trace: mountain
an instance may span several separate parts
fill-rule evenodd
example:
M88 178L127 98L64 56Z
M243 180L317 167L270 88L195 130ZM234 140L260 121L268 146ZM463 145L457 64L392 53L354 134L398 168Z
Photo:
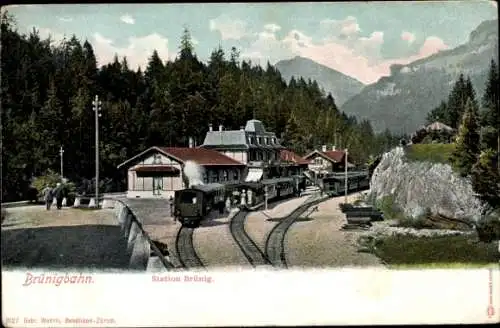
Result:
M326 93L331 93L334 98L336 105L339 107L348 99L360 92L364 86L364 84L357 80L307 58L297 56L288 60L282 60L274 65L288 82L293 76L297 79L302 76L306 81L308 79L315 80L321 88L323 88Z
M467 42L453 49L442 51L428 57L413 62L407 65L392 65L391 70L391 75L380 79L375 83L367 86L359 93L344 103L341 109L348 114L368 119L372 122L375 131L379 132L387 128L392 132L403 133L412 133L425 122L426 115L443 100L447 100L448 95L459 74L469 75L479 100L482 96L490 63L493 58L498 64L498 20L484 21L471 33Z

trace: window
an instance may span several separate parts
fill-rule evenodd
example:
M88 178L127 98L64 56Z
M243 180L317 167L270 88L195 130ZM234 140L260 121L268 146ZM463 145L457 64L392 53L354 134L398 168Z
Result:
M206 172L204 173L203 174L203 181L204 183L208 183L208 176Z
M155 154L153 160L153 164L160 164L162 163L161 158L161 154Z
M234 170L233 173L233 178L234 180L238 180L239 178L239 174L238 170Z
M317 165L321 165L322 163L322 159L318 157L314 159L314 163Z
M222 181L228 181L228 172L229 171L225 170L223 172L223 177Z
M255 137L252 136L251 138L250 136L251 144L255 144Z
M219 181L218 180L218 176L216 172L212 170L211 172L210 170L210 181L211 183Z

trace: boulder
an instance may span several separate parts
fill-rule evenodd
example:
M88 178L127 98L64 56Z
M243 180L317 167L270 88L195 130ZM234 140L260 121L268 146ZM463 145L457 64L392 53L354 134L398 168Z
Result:
M380 199L386 196L392 196L396 205L401 208L406 216L412 218L421 218L428 208L431 214L449 218L461 219L470 222L477 222L481 217L483 206L480 201L476 198L469 180L461 177L453 171L450 165L425 162L410 162L406 160L404 147L397 147L383 155L379 165L375 168L370 183L370 199Z

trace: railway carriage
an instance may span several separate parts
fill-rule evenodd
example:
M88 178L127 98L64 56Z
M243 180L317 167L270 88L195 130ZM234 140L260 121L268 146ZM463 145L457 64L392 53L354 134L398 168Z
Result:
M326 193L333 195L340 195L345 193L345 176L341 174L336 174L323 178L321 183ZM348 174L348 182L347 184L348 192L351 192L368 189L369 187L369 177L367 173L361 172L352 172Z
M295 179L293 178L282 178L277 181L277 197L282 198L290 197L291 196L295 194L296 194L295 183Z

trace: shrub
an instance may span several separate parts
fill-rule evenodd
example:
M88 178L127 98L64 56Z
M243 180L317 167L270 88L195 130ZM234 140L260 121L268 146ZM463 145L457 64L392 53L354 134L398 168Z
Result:
M74 183L66 180L62 182L60 175L56 173L51 170L48 170L46 175L41 176L33 178L32 187L36 189L39 197L43 197L42 192L44 188L48 185L53 188L55 187L57 183L62 183L63 187L65 190L68 204L72 203L75 197L76 187Z
M385 196L375 202L375 206L383 213L385 218L391 220L400 219L404 218L402 210L395 204L394 197L391 195L387 196Z
M44 188L48 185L52 188L56 186L56 184L61 182L61 178L59 174L56 173L51 170L48 170L46 174L41 176L35 177L32 182L32 187L34 187L38 192L38 196L42 198L42 192Z

